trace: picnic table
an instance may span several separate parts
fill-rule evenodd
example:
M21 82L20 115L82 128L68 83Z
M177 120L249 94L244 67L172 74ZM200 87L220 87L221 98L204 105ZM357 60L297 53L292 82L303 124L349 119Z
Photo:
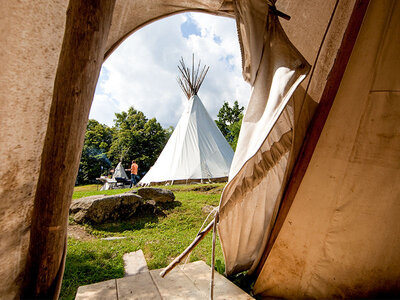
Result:
M103 184L103 188L102 186L101 190L110 189L115 189L117 186L118 181L112 178L102 177L97 178L95 179L99 181Z

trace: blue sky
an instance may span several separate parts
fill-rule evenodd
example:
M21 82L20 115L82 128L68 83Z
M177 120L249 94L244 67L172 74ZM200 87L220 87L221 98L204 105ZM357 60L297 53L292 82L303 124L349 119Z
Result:
M250 86L242 80L240 52L234 20L200 13L185 13L163 19L146 26L133 34L118 47L103 64L89 117L111 126L116 113L127 109L131 106L143 112L149 119L154 117L165 127L176 125L187 101L176 81L178 74L177 64L182 56L189 65L194 52L196 60L200 59L202 63L209 65L210 69L199 92L199 96L213 119L215 119L219 109L225 100L232 103L237 99L241 105L246 106L250 95Z
M191 35L201 36L201 30L193 19L190 14L187 14L187 18L186 21L181 24L180 27L182 35L182 37L188 39L190 36Z

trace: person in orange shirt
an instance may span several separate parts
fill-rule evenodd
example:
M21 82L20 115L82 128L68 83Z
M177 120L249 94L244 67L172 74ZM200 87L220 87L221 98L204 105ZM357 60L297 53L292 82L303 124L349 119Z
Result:
M138 166L135 160L132 160L131 169L130 168L131 172L131 178L130 189L132 186L136 186L137 182L138 175L137 177L138 170Z

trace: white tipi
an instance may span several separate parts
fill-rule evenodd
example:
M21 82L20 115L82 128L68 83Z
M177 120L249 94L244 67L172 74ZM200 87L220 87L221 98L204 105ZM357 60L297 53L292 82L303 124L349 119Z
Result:
M200 87L208 70L205 65L200 72L200 61L196 70L194 67L194 59L193 57L191 73L181 58L179 69L182 77L178 79L179 84L189 100L185 109L173 133L156 162L139 183L141 185L147 185L157 183L185 183L204 180L215 181L227 179L234 152L206 110L197 94Z
M96 179L103 182L104 184L100 189L101 191L106 190L118 188L117 187L118 182L120 182L124 188L126 184L130 182L122 164L122 162L119 162L115 169L113 174L112 179L104 178L105 177L98 178Z
M122 162L119 162L117 166L114 171L114 173L112 177L114 179L118 178L127 179L128 181L128 177L126 173L122 164Z

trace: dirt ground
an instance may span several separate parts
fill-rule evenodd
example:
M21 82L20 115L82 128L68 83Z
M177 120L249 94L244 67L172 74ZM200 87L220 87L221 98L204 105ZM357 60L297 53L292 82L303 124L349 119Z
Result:
M92 240L97 238L93 236L88 233L83 226L75 225L68 225L68 237L72 237L79 240Z

